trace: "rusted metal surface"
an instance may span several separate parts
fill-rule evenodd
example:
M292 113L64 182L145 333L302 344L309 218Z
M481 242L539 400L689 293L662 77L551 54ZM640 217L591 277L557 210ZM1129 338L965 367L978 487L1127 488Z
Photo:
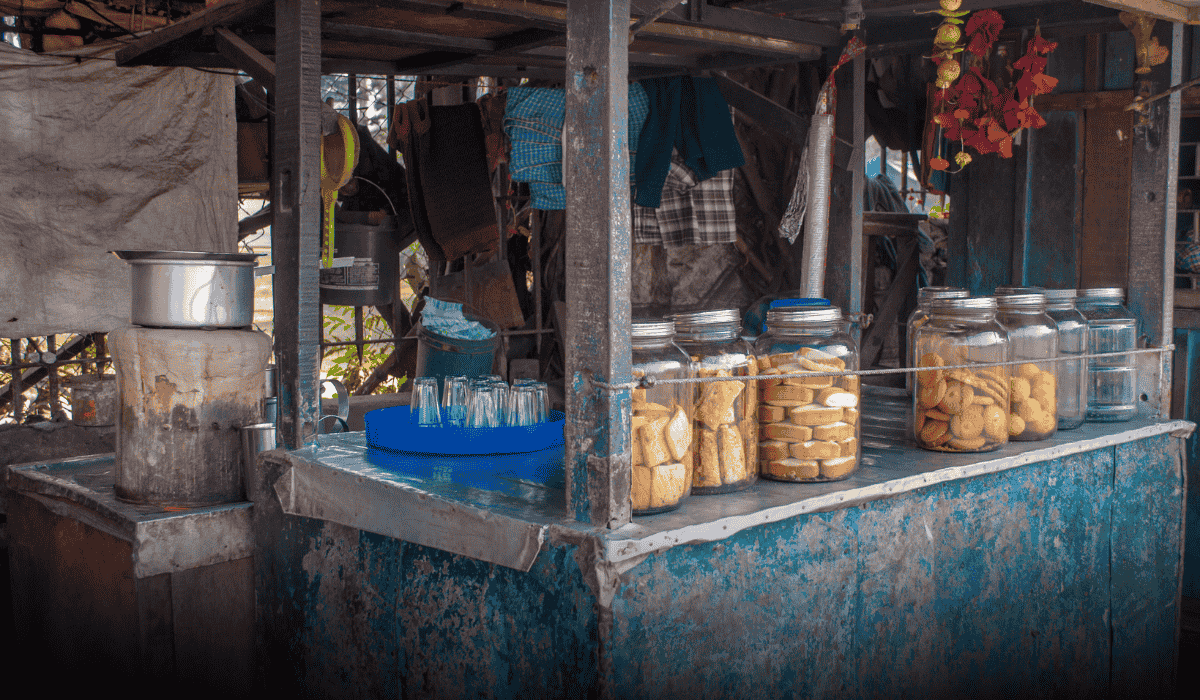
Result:
M179 511L155 505L136 505L116 499L114 485L114 455L98 455L56 462L10 467L6 473L7 489L25 493L59 516L73 519L129 543L132 549L133 574L139 578L181 571L247 557L252 553L249 504L245 502Z
M1200 599L1200 439L1194 434L1185 442L1186 490L1186 518L1182 596ZM1200 328L1175 328L1176 351L1172 416L1195 421L1200 417Z
M630 521L630 395L628 390L606 393L589 384L592 379L613 384L630 380L630 264L631 260L627 72L628 0L572 0L567 7L566 116L564 131L564 178L568 200L566 210L566 304L573 312L566 317L565 342L566 406L566 504L571 518L596 525L618 527Z

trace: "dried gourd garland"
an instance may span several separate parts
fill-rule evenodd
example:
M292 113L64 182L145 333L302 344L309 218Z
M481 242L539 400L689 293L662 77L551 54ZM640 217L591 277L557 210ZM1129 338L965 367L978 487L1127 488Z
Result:
M998 12L990 9L977 11L959 28L968 12L958 10L963 0L941 0L939 13L945 18L938 28L934 43L936 51L931 58L938 67L932 120L947 140L959 142L961 150L953 157L960 170L972 161L968 147L980 154L997 153L1006 158L1012 157L1013 138L1024 128L1040 128L1047 124L1033 106L1033 96L1051 93L1058 80L1044 73L1048 56L1058 43L1042 39L1039 27L1027 45L1026 54L1011 65L1012 71L1020 71L1020 77L1008 88L1001 90L987 75L987 60L1005 23ZM929 160L932 170L948 170L950 163L939 154Z

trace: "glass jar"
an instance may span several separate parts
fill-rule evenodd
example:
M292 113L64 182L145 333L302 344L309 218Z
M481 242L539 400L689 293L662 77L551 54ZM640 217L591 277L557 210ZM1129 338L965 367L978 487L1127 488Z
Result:
M1090 358L1088 366L1088 393L1086 421L1113 422L1131 420L1136 414L1136 361L1133 355L1112 357ZM1087 320L1089 331L1089 353L1105 353L1120 352L1137 349L1137 320L1124 306L1124 288L1094 288L1078 290L1076 308Z
M759 455L761 476L775 480L801 482L833 481L846 478L858 469L860 461L860 383L857 375L797 377L759 380ZM767 330L756 342L754 348L760 375L795 374L858 371L858 348L846 329L841 311L836 307L785 307L768 310L766 321Z
M929 306L935 300L941 298L964 298L969 296L968 290L954 287L929 286L918 289L917 306L910 315L906 324L906 356L905 367L910 368L914 367L915 358L914 353L914 345L915 331L927 321L929 316ZM905 373L905 386L907 393L911 395L913 390L913 373Z
M982 452L995 449L1008 442L1009 372L1006 366L948 369L942 367L1004 362L1008 360L1009 346L1007 331L996 320L997 302L991 297L938 299L931 303L929 320L916 331L914 343L917 367L926 369L917 372L913 402L913 433L916 444L925 449L954 452Z
M1032 291L1028 288L997 295L997 321L1008 331L1009 347L1009 361L1022 363L1009 367L1010 376L1009 437L1015 441L1034 441L1048 438L1055 433L1057 426L1057 405L1058 379L1057 375L1058 335L1056 323L1046 312L1046 301L1044 290Z
M630 495L633 515L647 515L676 509L691 492L693 458L690 451L693 442L691 384L658 384L632 390L631 447L632 478ZM681 379L694 377L687 354L674 343L674 322L656 321L636 321L631 324L631 354L632 374L635 380L647 377L658 379Z
M1055 321L1058 331L1058 351L1060 360L1057 364L1058 391L1057 406L1058 430L1069 430L1079 427L1085 419L1087 404L1087 359L1062 359L1088 354L1088 327L1086 318L1075 308L1076 289L1048 289L1044 291L1047 302L1047 314Z
M758 456L757 389L753 382L717 381L693 385L692 493L699 495L740 491L758 480ZM676 344L688 354L696 377L743 377L757 374L757 365L750 345L740 337L740 312L736 309L675 314Z

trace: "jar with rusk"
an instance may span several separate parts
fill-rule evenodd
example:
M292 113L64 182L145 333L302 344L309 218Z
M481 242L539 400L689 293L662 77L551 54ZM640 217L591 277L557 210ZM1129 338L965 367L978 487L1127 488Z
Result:
M918 366L913 402L913 435L918 446L926 449L951 452L982 452L995 449L1008 442L1009 373L1006 366L974 366L1007 362L1009 351L1007 332L996 320L997 301L991 297L938 299L931 303L929 320L916 331L914 345Z
M962 288L938 286L921 287L918 291L917 306L910 315L906 324L906 362L905 367L910 368L915 366L914 344L915 332L928 320L930 304L935 300L941 298L964 298L969 296L968 290ZM905 373L905 389L911 395L913 388L913 372Z
M842 312L836 307L786 307L768 310L766 321L767 331L755 342L754 350L760 375L786 375L759 380L759 455L761 476L782 481L813 482L845 479L856 471L860 463L859 376L845 373L858 370L858 349L853 339L846 331Z
M692 493L698 495L740 491L758 480L758 457L757 388L753 382L737 381L710 381L693 385ZM736 309L681 313L674 315L676 344L689 355L695 376L699 378L743 377L757 374L757 365L751 346L740 335L740 312Z
M690 451L693 439L691 385L686 383L657 384L656 379L691 379L693 375L689 358L674 342L674 325L672 321L648 320L631 323L631 356L632 374L635 381L646 379L646 386L632 389L632 410L630 439L632 471L631 490L632 514L647 515L676 509L691 492L693 458Z
M1086 420L1090 422L1116 422L1131 420L1137 414L1136 391L1137 384L1135 355L1119 355L1108 357L1094 357L1089 359L1088 372L1088 403ZM1124 288L1094 288L1078 290L1076 307L1087 320L1089 331L1089 353L1116 353L1137 349L1137 320L1123 305L1125 294Z
M1058 331L1054 320L1046 314L1046 302L1044 290L1031 288L1020 288L997 294L997 320L1008 332L1010 362L1021 363L1009 366L1010 376L1009 437L1015 441L1033 441L1045 439L1053 435L1057 427L1057 381Z
M1057 408L1058 430L1070 430L1078 427L1085 421L1087 404L1087 358L1069 359L1073 357L1086 355L1088 351L1088 327L1086 318L1076 309L1076 289L1046 289L1047 313L1055 322L1058 332L1058 356L1057 371L1058 385Z

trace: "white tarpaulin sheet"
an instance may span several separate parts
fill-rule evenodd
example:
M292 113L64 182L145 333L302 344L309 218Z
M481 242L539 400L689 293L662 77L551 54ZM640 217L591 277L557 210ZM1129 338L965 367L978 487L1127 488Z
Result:
M11 338L59 333L105 332L130 323L130 267L106 251L124 249L234 251L237 239L237 188L234 77L182 68L116 67L112 52L76 51L82 57L41 55L0 43L0 337Z

